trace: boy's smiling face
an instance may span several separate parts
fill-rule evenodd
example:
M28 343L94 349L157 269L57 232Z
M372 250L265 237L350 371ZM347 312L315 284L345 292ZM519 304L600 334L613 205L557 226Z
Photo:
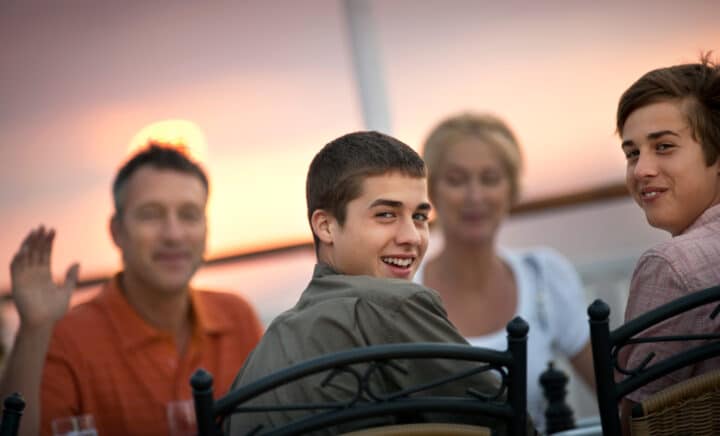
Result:
M345 223L340 224L336 218L322 210L316 210L313 216L313 226L322 244L319 254L320 260L328 264L340 273L348 275L365 275L384 278L412 279L427 249L429 235L428 216L430 209L425 178L411 177L395 171L381 175L367 177L362 183L362 194L347 204Z

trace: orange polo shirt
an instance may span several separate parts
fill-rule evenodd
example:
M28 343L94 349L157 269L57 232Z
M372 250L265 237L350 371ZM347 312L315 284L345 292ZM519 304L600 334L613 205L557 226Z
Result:
M189 378L197 368L202 367L213 373L215 397L225 393L247 357L261 337L263 330L256 313L246 301L233 294L190 290L194 319L192 336L183 355L178 355L173 336L150 325L142 319L130 305L118 287L118 274L94 299L73 308L55 327L44 369L41 392L42 434L51 435L50 422L56 418L90 413L94 416L99 435L168 435L166 407L169 402L192 398Z

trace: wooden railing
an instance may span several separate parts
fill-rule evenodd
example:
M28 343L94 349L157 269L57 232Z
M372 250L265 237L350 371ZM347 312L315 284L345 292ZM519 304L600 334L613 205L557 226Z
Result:
M519 204L511 210L511 215L514 216L554 210L570 207L582 206L627 197L628 193L623 183L616 183L590 189L523 202ZM252 251L233 253L219 256L206 260L205 267L258 259L277 255L310 250L314 247L311 241ZM94 287L108 280L109 274L84 278L79 281L77 288L81 289ZM0 292L0 302L12 299L9 290L6 289Z

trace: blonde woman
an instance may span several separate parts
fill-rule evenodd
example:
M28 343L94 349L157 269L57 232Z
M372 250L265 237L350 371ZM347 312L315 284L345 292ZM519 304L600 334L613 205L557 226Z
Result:
M517 252L500 249L497 245L498 230L518 197L521 165L521 151L514 134L501 120L492 116L467 113L446 119L434 128L424 144L423 155L429 170L429 193L445 243L438 255L428 260L416 276L416 280L440 293L449 318L472 345L504 350L506 323L516 315L522 316L530 325L528 348L528 410L538 428L544 429L544 401L539 383L539 376L555 353L566 356L587 384L594 385L585 300L580 279L570 263L558 253L548 248L538 248Z

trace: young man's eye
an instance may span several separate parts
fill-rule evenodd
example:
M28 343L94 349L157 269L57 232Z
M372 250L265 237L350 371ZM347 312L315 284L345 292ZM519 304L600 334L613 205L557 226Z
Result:
M387 211L383 211L375 214L376 217L381 218L391 218L395 217L395 214L393 212Z
M631 149L629 150L624 150L625 157L629 160L637 157L638 155L639 157L639 150L635 149Z
M424 222L428 221L429 217L427 213L422 212L418 212L413 215L413 219L417 221Z
M656 150L661 152L666 151L674 147L673 144L663 143L661 143L656 145Z

